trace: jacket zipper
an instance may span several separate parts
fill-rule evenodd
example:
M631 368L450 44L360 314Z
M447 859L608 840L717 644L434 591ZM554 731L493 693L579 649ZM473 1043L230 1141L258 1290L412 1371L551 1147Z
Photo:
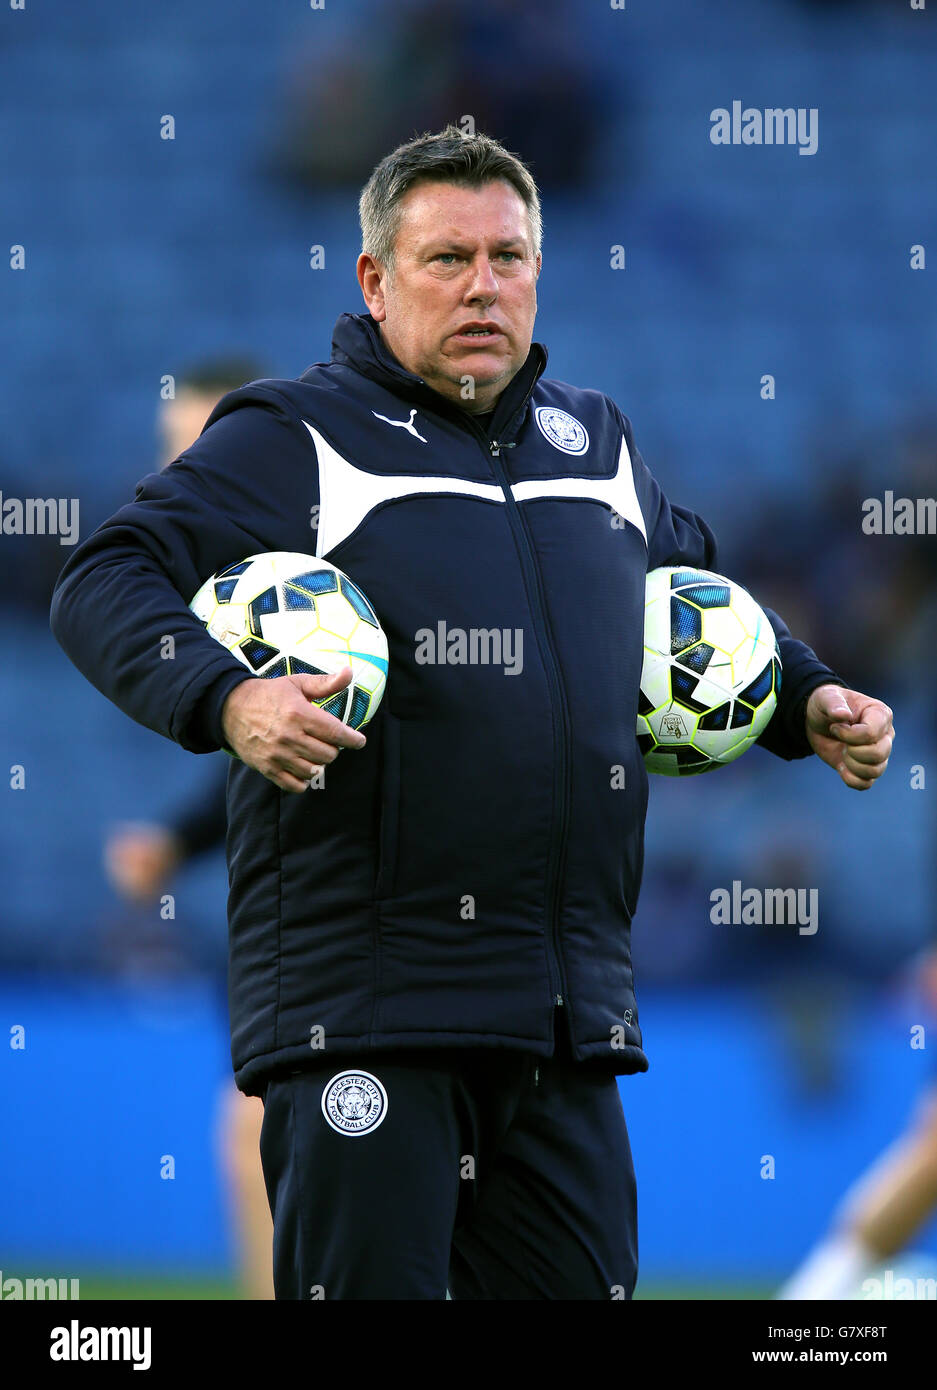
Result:
M564 1007L567 992L559 936L559 886L565 866L569 805L568 781L569 773L569 722L567 705L552 640L546 620L546 608L541 579L527 528L513 495L501 455L501 450L515 445L487 439L472 421L472 428L487 451L504 494L512 529L521 543L519 548L530 591L537 598L532 613L544 655L555 721L558 713L560 724L560 735L557 741L557 773L555 782L560 810L558 825L558 846L556 828L553 832L549 859L550 875L546 902L549 937L548 961L553 1007Z
M547 914L549 926L549 948L547 954L553 1008L564 1008L568 992L559 941L559 886L565 865L569 807L569 748L570 738L568 708L552 640L546 622L546 607L540 575L527 528L513 495L501 458L501 449L514 447L513 443L493 440L462 410L452 406L451 412L436 402L429 408L471 430L491 461L504 495L513 532L520 541L522 563L531 593L537 595L532 614L538 634L550 686L554 721L559 713L561 729L558 745L558 764L555 782L560 810L558 851L550 855L550 875L547 897ZM401 372L412 392L414 379L420 387L429 389L423 379ZM511 417L511 423L517 420L533 389L532 383L523 402ZM558 837L554 830L551 852Z

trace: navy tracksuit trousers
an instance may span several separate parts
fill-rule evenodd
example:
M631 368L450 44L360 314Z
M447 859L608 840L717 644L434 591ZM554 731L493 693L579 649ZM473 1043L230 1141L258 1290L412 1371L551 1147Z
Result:
M547 1060L508 1051L444 1050L378 1052L341 1060L332 1055L267 1084L260 1152L274 1224L274 1275L276 1299L438 1299L513 1299L630 1299L637 1275L636 1190L629 1140L616 1077L572 1062L566 1028L557 1017L557 1053Z

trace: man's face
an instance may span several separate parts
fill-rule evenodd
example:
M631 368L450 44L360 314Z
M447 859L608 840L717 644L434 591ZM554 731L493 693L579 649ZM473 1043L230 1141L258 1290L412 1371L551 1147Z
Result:
M416 184L404 197L393 272L363 254L358 261L358 276L370 313L379 323L387 347L406 369L422 377L433 389L472 413L489 411L529 354L537 305L536 284L542 259L534 254L526 206L511 184L497 179L477 189L433 181Z
M160 469L165 468L197 439L207 419L223 392L206 392L180 386L175 397L161 403L158 420L161 450Z

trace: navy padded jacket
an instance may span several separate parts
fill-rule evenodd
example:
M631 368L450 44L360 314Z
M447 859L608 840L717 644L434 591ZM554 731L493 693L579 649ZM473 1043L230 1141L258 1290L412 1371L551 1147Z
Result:
M143 479L134 498L77 548L62 572L53 600L52 630L79 670L131 717L197 753L221 748L224 698L249 672L205 631L186 606L207 576L258 551L283 550L328 556L364 590L386 629L390 656L388 687L363 750L347 750L325 771L323 788L292 796L234 759L227 784L232 1062L240 1089L258 1095L272 1072L300 1066L322 1045L339 1055L400 1047L502 1048L551 1055L556 1009L565 1009L575 1058L625 1073L646 1070L632 982L630 931L641 879L648 782L635 737L646 571L670 563L719 569L714 537L702 519L668 502L635 448L629 422L607 396L543 377L547 351L538 343L500 398L487 430L392 358L371 316L345 314L336 324L331 362L312 366L297 380L258 380L222 398L195 443L168 469ZM760 743L785 759L807 756L803 703L814 686L839 679L770 612L783 662L781 701ZM417 661L418 632L456 629L519 632L523 659L513 674L504 664Z

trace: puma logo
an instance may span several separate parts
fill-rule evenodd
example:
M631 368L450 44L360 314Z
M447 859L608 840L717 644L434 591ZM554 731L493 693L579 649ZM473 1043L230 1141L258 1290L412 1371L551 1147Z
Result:
M409 420L405 421L401 420L392 420L385 416L373 411L371 412L375 417L393 426L398 426L404 428L416 438L422 442L428 442L416 429L413 422L417 413L417 409L413 408L410 413Z

